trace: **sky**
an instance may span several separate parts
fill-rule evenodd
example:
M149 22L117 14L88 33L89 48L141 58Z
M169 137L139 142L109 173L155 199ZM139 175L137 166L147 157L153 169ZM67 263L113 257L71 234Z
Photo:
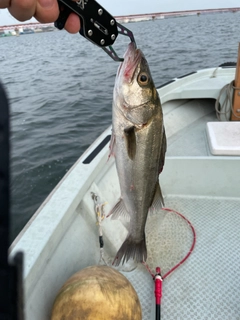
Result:
M190 10L201 9L205 9L224 8L239 7L240 4L240 0L161 0L109 0L97 0L101 5L114 16L123 15L143 13L163 12L174 11ZM10 15L7 9L0 9L0 26L7 25L18 24L19 22ZM35 19L31 19L31 22L37 21Z

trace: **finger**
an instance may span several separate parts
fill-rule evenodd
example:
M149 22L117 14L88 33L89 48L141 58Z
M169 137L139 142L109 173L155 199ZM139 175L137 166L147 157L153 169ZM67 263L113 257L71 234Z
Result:
M65 29L70 33L75 33L79 32L80 28L81 28L80 24L80 20L78 16L76 14L72 13L71 13L68 18L65 25Z
M11 0L1 0L0 3L0 9L9 8L10 6Z
M20 21L23 21L31 19L35 12L37 3L37 0L33 1L34 0L21 0L19 1L15 0L11 0L13 1L8 1L8 7L9 11L13 17ZM5 0L3 1L6 2Z
M59 8L58 4L56 0L38 0L38 1L35 14L34 16L39 22L44 23L48 23L56 21L59 15Z

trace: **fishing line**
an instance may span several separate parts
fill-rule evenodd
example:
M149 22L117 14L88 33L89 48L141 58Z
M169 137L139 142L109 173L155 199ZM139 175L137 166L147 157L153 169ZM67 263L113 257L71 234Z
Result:
M101 264L102 263L108 266L108 264L104 257L104 244L103 237L102 222L104 219L105 218L104 207L106 204L106 202L102 203L100 201L99 197L93 192L91 192L91 196L94 202L94 208L96 216L98 228L99 230L99 238L100 254L99 263L97 264Z
M165 241L170 242L166 246L167 249L165 253L166 254L165 258L162 254L162 249L159 255L154 257L154 252L150 253L150 258L148 263L143 263L146 268L151 275L155 283L155 287L154 294L155 292L156 314L156 320L161 320L161 309L162 287L162 282L188 259L194 249L196 241L196 233L194 228L191 222L183 215L177 211L169 208L161 208L165 211L171 215L170 220L167 216L167 223L162 223L166 234L162 236L162 241L165 237ZM150 224L148 227L152 229L152 234L154 234L153 225L160 227L156 222L157 214L155 217L150 219ZM179 246L179 243L181 248L185 251L183 256L179 259L179 250L175 250L173 246ZM181 241L183 232L185 232L185 238L181 245ZM152 242L155 238L156 241L156 233L151 240L150 238L148 242ZM172 266L167 270L168 266L175 260L174 266ZM153 273L152 270L155 262L155 266L156 273ZM163 265L162 271L164 269L163 274L160 267L156 265L161 265L162 263ZM161 243L158 235L157 243ZM174 216L179 218L174 222ZM157 233L161 235L161 231ZM178 229L179 232L174 232ZM173 249L171 253L170 248ZM168 233L168 237L166 238L167 233ZM188 246L187 250L184 249ZM187 225L188 229L185 229ZM165 220L165 216L163 221Z

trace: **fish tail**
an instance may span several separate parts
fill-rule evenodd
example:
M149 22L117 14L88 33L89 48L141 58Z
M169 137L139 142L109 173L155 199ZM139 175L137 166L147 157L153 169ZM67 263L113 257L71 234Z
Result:
M113 262L113 265L118 266L122 259L122 264L127 261L131 258L135 260L137 262L141 262L146 261L147 257L147 251L146 244L145 235L144 233L142 240L138 241L134 240L131 235L128 235L128 236L118 251L115 258Z

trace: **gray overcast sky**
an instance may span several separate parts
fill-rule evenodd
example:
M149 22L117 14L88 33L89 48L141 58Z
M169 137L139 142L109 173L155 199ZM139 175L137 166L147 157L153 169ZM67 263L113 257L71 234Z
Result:
M104 7L113 15L124 15L142 13L146 13L168 11L176 11L187 10L217 8L224 8L239 7L239 0L167 0L163 1L159 0L120 0L116 1L112 0L98 0L99 3ZM0 10L0 25L6 25L20 23L10 15L7 10Z

